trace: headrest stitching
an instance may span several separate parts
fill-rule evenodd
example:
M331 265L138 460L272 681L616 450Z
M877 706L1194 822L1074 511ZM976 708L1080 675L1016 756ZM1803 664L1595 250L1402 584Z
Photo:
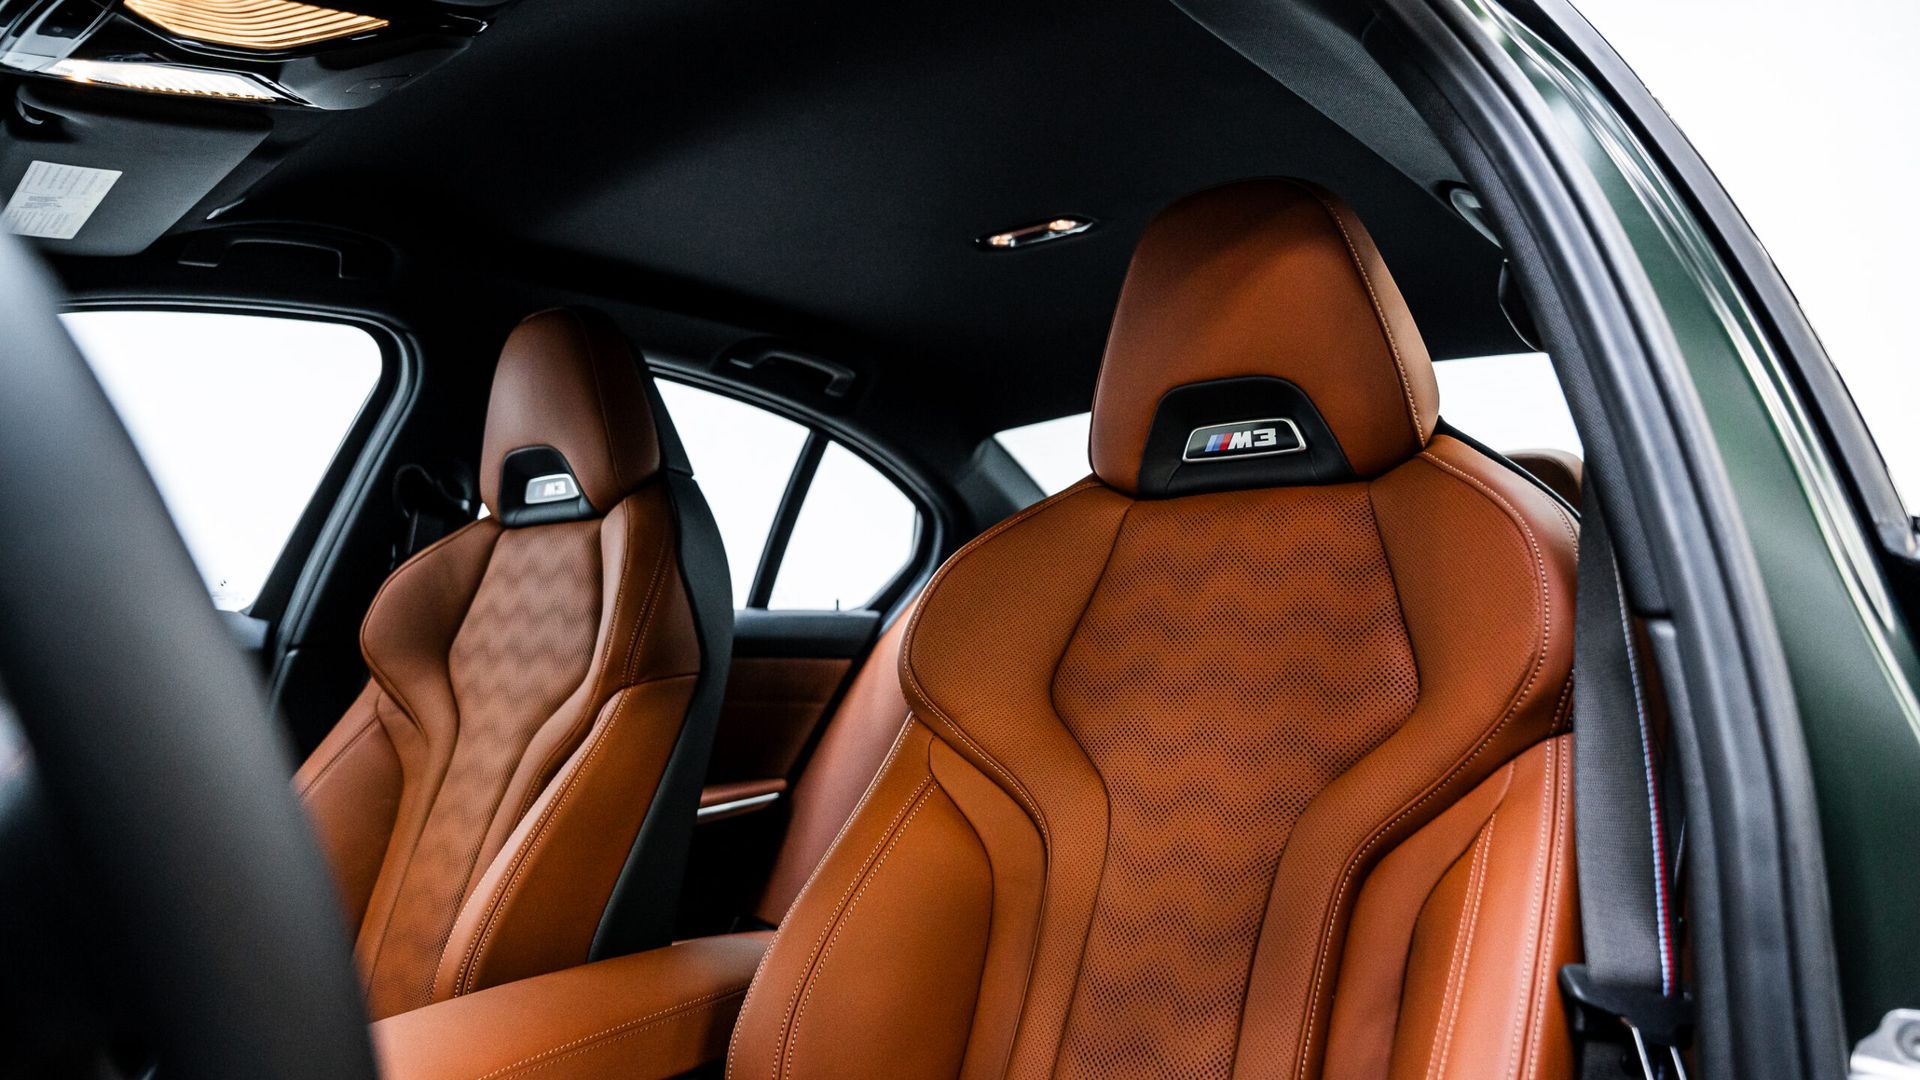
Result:
M1337 209L1317 190L1308 185L1298 185L1315 199L1338 228L1353 264L1366 290L1377 321L1395 364L1397 374L1402 386L1416 446L1425 445L1421 434L1422 422L1415 396L1389 322L1380 303L1374 286L1349 232Z

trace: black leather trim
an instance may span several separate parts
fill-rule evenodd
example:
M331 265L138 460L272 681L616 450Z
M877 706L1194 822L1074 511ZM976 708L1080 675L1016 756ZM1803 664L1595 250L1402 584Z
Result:
M1264 376L1249 376L1187 384L1168 391L1158 403L1142 456L1136 492L1142 499L1267 487L1337 483L1357 478L1327 424L1304 391L1289 380ZM1306 446L1297 453L1191 462L1183 460L1189 434L1197 428L1268 418L1285 418L1294 422Z

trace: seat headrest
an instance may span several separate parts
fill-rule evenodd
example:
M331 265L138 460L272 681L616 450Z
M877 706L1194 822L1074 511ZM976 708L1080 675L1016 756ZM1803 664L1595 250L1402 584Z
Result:
M1424 449L1438 418L1438 392L1430 360L1412 318L1370 238L1350 209L1326 191L1292 180L1264 179L1235 183L1187 197L1167 208L1149 225L1134 254L1117 308L1094 398L1090 443L1092 469L1107 485L1141 497L1340 480L1380 474Z
M588 309L561 308L540 312L523 319L506 340L493 380L480 463L481 497L495 516L508 527L602 515L659 471L662 456L648 393L649 377L626 339L604 313Z

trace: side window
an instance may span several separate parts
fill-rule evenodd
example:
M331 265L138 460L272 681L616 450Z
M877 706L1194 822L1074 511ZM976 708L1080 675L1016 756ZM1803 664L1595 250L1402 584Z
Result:
M794 467L809 435L805 427L765 410L725 396L663 379L658 381L661 394L689 456L696 480L718 523L729 564L735 607L747 607L761 556Z
M662 378L661 393L691 460L696 478L717 520L729 562L736 607L846 611L868 605L910 563L918 543L920 515L915 503L894 483L861 457L819 431L745 402Z
M836 442L828 442L806 494L773 585L769 606L774 608L839 610L864 606L906 565L914 551L919 513L905 494L872 466Z
M1087 476L1090 470L1088 451L1090 413L1083 412L1001 431L994 437L1048 496L1055 494Z
M1501 452L1541 449L1563 450L1580 455L1581 444L1548 356L1539 352L1445 360L1434 364L1444 417L1458 429ZM1087 475L1089 468L1087 454L1090 413L1083 412L998 432L995 438L1048 496L1059 492Z
M1433 365L1439 385L1442 417L1459 430L1502 453L1539 449L1563 450L1579 456L1583 450L1549 357L1541 352L1443 360Z
M121 417L152 476L218 608L236 612L251 607L383 373L380 344L362 327L313 319L206 312L118 309L69 312L62 319Z

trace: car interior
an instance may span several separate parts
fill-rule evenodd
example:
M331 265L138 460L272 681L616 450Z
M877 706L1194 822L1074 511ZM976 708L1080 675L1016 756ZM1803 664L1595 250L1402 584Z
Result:
M0 5L1 193L63 183L35 244L72 336L127 424L270 711L252 722L301 812L279 881L303 887L343 964L288 993L354 995L380 1075L399 1078L764 1076L1569 1077L1619 1045L1570 1027L1563 970L1583 960L1584 899L1574 850L1575 596L1607 549L1580 543L1594 505L1552 357L1450 138L1382 68L1395 46L1363 4L1272 5L1251 30L1236 5L1161 0L904 6L413 0L320 7L281 0L8 0ZM9 987L7 1033L19 1076L244 1076L266 1043L190 1044L128 1003L170 996L106 935L61 1001ZM1691 970L1680 854L1653 811L1660 965ZM268 947L236 882L207 881L182 902L232 926L237 953ZM1624 627L1649 776L1665 703L1658 664ZM308 373L248 398L200 386L227 357ZM218 536L270 531L250 584L209 569ZM45 885L10 920L81 921L89 888ZM175 482L154 448L192 438L215 445ZM338 1075L315 1026L289 1039L317 1075ZM261 821L206 821L205 847L270 828ZM353 368L340 401L291 387Z

